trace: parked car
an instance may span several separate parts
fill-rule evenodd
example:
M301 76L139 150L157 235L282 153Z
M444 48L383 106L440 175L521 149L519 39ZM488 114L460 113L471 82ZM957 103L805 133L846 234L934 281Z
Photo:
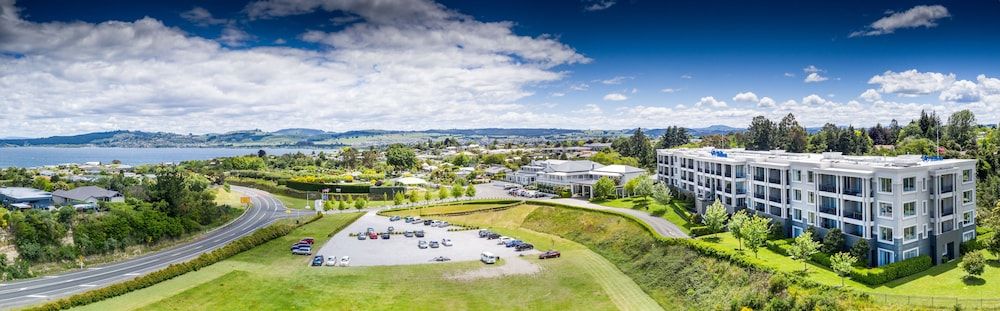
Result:
M442 238L441 244L444 246L452 246L453 244L451 240L452 239L445 238L443 240Z
M451 259L447 257L441 256L439 256L434 258L430 261L441 262L450 261Z
M369 233L375 232L374 228L370 227L364 232Z
M428 246L428 245L427 241L421 240L419 241L418 242L418 248L423 249L427 248Z
M440 221L434 220L436 221L432 221L430 225L433 227L438 227L441 223L441 221Z
M301 243L309 244L311 245L315 243L315 239L311 237L305 237L307 238L303 238L298 242Z
M448 227L449 226L451 225L448 222L444 221L440 223L439 227L444 228Z
M481 261L486 264L495 264L499 259L499 257L494 254L490 252L485 252L485 251L481 253Z
M368 233L368 238L372 240L378 239L378 234L376 232L372 231Z
M489 233L486 238L489 240L499 239L501 236L500 234L496 233Z
M411 223L414 218L412 216L408 216L404 218L404 221L407 223Z
M293 250L300 247L311 247L311 244L303 243L295 243L297 244L293 244L290 249L294 249Z
M438 248L440 247L439 242L435 241L430 241L429 244L430 247L433 248Z
M414 232L409 230L405 231L404 230L403 236L409 238L414 236Z
M419 224L423 222L424 221L419 218L413 218L411 222L413 224Z
M387 229L388 234L389 233L393 233L394 232L394 228L393 226L389 226Z
M357 239L360 240L365 240L367 239L367 235L365 233L361 232L360 231L357 235Z
M512 239L503 244L505 245L503 246L510 248L510 247L514 247L518 245L523 243L523 242L519 240Z
M558 251L552 250L540 254L538 258L540 259L559 258L562 254Z
M324 262L324 260L323 256L319 255L315 256L314 255L312 262L311 261L311 266L322 266Z
M311 246L304 246L302 247L294 248L291 250L292 254L299 255L311 255Z
M340 266L345 267L349 266L350 262L350 257L348 256L342 256L340 260Z
M414 232L414 234L415 236L421 238L425 236L425 234L423 230L418 230Z
M430 225L434 222L431 220L424 220L423 223L425 225Z
M509 241L513 240L512 238L504 236L500 236L502 237L499 237L499 241L498 241L497 245L506 245Z
M478 234L479 238L484 238L488 236L491 232L487 230L483 229L482 229L478 231Z
M393 216L388 219L391 221L397 221L401 219L400 216Z
M515 246L515 251L521 251L530 250L534 248L532 244L528 243L522 243Z
M381 238L386 240L390 238L390 234L391 233L385 232L381 234Z
M325 263L326 266L336 266L338 262L337 257L333 256L329 256L331 257L327 257L327 259Z

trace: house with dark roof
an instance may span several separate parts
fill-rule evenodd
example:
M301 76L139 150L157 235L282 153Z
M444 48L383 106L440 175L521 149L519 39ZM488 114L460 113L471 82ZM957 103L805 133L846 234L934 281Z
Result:
M53 202L58 205L66 205L87 204L85 203L96 204L99 202L124 202L124 196L120 193L116 191L110 190L95 186L86 186L68 190L58 190L52 193Z

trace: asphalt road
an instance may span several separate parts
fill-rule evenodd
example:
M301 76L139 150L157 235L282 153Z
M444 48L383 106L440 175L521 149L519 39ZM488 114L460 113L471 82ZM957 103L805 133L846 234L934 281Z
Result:
M206 233L187 243L131 259L58 274L0 284L0 309L9 309L31 305L106 286L164 268L171 264L187 261L201 254L223 246L236 239L268 225L277 220L284 218L311 215L312 211L293 210L286 214L284 205L277 199L266 192L243 187L232 186L233 190L251 197L253 204L242 216L223 226Z

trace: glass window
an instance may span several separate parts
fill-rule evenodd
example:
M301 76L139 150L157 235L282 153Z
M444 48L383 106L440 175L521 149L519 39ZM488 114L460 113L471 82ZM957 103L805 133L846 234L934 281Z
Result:
M888 193L892 193L892 179L890 178L879 178L880 182L880 192Z
M796 189L795 191L794 189L794 200L797 201L801 201L802 199L802 195L801 190Z
M962 174L963 182L967 183L972 181L972 170L970 169L966 170L963 170Z
M815 213L813 212L809 212L808 215L808 223L810 224L814 224L815 222Z
M916 190L916 178L914 177L903 178L903 191L906 192L911 192Z
M963 226L967 226L973 224L974 220L974 215L973 211L968 211L963 213Z
M813 192L808 192L808 203L813 204L815 203L815 196Z
M907 202L903 204L903 209L904 217L915 216L917 212L916 211L916 202Z
M802 210L796 209L794 209L793 214L793 219L801 221L802 219Z
M793 170L792 176L794 181L799 182L801 181L801 171L799 170Z
M923 215L927 215L928 213L928 202L925 200L926 201L922 201L922 213Z
M807 180L809 183L813 183L814 181L814 176L813 172L809 171L811 172L807 172Z
M908 241L916 239L916 226L912 226L904 228L904 241Z
M914 248L903 253L903 258L904 260L912 258L920 256L919 255L919 248Z
M973 192L972 190L968 190L963 192L963 204L967 204L972 203L974 199Z
M887 241L891 243L893 240L893 229L888 227L880 227L878 239L882 241Z
M962 241L965 242L966 242L975 238L975 231L971 231L963 233L962 237Z
M893 208L891 203L883 202L879 202L879 216L882 217L888 218L892 218L893 214Z

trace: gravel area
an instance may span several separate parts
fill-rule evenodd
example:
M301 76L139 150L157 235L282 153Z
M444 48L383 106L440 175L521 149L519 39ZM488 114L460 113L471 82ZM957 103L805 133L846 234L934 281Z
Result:
M448 232L446 228L436 228L419 224L408 224L401 220L390 222L387 217L379 216L372 212L368 212L325 243L316 254L331 257L351 256L350 266L404 265L433 263L432 259L438 256L448 257L453 261L479 261L481 252L486 251L494 253L502 259L509 259L521 254L529 257L541 253L536 250L517 252L513 249L498 245L496 240L489 240L478 237L478 230L472 230ZM392 235L390 239L362 240L349 236L350 233L364 232L368 228L373 228L377 232L385 232L390 225L400 232L407 230L425 230L425 238L408 237L401 235ZM440 241L444 238L450 238L454 245L435 248L418 249L418 240ZM508 260L504 267L513 263ZM534 266L529 262L520 260L525 263Z

